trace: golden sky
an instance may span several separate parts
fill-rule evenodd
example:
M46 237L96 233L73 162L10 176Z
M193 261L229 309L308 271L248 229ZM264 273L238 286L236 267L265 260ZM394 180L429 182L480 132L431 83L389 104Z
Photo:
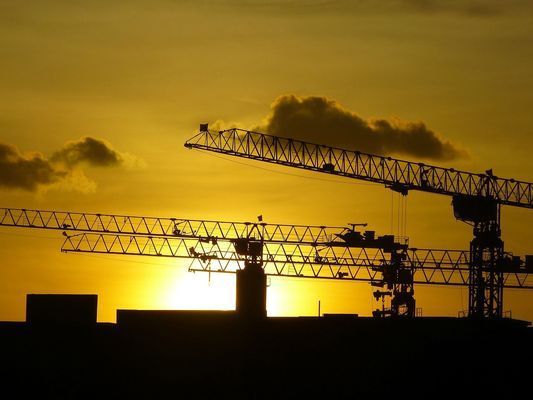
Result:
M228 220L253 220L261 213L267 222L334 225L365 221L380 233L391 232L391 194L378 185L370 185L298 171L244 161L248 166L183 148L184 141L195 133L200 122L263 126L279 96L324 97L365 121L385 120L420 124L469 155L432 162L478 172L493 168L496 175L531 181L533 137L533 6L526 1L435 1L431 0L293 1L216 0L194 1L0 1L0 7L0 143L18 151L19 158L54 160L66 177L34 188L0 187L1 206ZM186 273L185 262L139 258L60 254L61 236L54 232L2 229L0 233L1 270L0 289L0 320L24 319L25 293L99 293L99 320L114 321L116 308L232 308L234 303L234 277ZM324 312L354 312L367 316L374 306L369 285L273 278L269 290L269 315L315 314L318 298ZM468 248L471 228L453 219L449 198L412 192L408 199L407 232L414 247ZM417 287L416 298L425 315L454 315L467 304L467 289ZM532 211L506 208L503 212L503 233L507 250L520 254L533 253L529 228L533 219ZM120 162L99 163L90 158L72 158L86 137L101 139L119 155ZM517 317L533 320L532 295L508 290L506 306ZM324 131L322 142L330 143L335 133ZM418 160L414 154L401 157Z

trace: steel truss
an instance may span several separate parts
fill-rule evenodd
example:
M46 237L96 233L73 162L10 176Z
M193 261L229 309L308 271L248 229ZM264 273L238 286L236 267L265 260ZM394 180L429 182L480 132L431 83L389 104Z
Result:
M200 149L304 169L379 183L405 194L410 190L416 190L453 196L460 195L489 197L501 204L533 209L533 183L500 178L488 173L478 174L396 159L357 151L353 151L286 138L279 137L238 129L230 129L217 132L203 130L185 143L185 147Z
M280 224L269 224L261 222L235 222L151 217L108 214L36 210L12 208L0 208L0 226L48 229L66 231L107 233L158 236L169 237L182 237L205 238L210 240L261 237L264 241L286 243L314 243L343 242L337 235L343 231L346 227L334 227Z
M355 232L355 228L275 224L243 222L214 221L87 213L0 208L0 226L62 230L66 238L61 250L68 252L134 255L183 258L192 260L189 269L193 271L233 273L243 269L251 262L261 266L267 275L278 276L359 281L365 281L380 287L386 286L392 292L391 306L394 314L400 314L400 308L407 309L405 315L414 315L414 284L458 285L463 286L472 284L473 275L468 268L472 263L469 252L461 251L426 249L422 250L408 249L406 239L387 236L369 239ZM498 270L502 287L530 289L533 285L528 279L528 272L521 261L507 264L508 268ZM243 241L254 244L256 253L244 254L238 250ZM502 250L498 256L510 258ZM482 266L481 270L484 277L486 267Z
M267 275L276 276L378 282L383 282L383 270L391 265L391 254L385 252L381 249L373 249L324 245L319 246L303 243L275 243L263 242L262 265ZM165 257L193 259L189 269L193 271L233 273L245 267L245 258L236 253L233 240L224 240L210 241L203 238L179 238L99 233L82 233L66 237L61 250L67 252ZM411 271L414 284L423 284L468 286L470 277L469 268L469 252L461 250L410 249L405 252L402 267ZM507 288L533 289L533 280L529 278L529 272L521 269L502 271L503 285Z

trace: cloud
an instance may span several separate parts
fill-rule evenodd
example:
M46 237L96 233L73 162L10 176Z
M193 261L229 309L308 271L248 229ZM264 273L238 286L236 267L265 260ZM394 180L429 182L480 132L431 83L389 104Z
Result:
M11 189L19 189L33 192L39 189L59 188L64 191L77 191L86 193L95 191L96 184L88 178L80 167L84 165L100 167L138 166L144 164L138 158L126 153L120 153L112 148L112 146L103 140L90 137L84 137L77 141L68 142L60 149L52 154L50 158L38 153L23 154L18 148L12 145L0 143L0 188Z
M70 171L66 174L64 178L50 185L46 186L41 186L38 191L44 193L51 190L55 190L63 192L76 192L86 194L92 193L96 192L97 186L96 182L92 180L86 176L83 170L77 168Z
M123 161L123 157L117 151L113 150L109 144L101 140L90 137L86 137L76 141L66 143L63 148L53 154L51 158L52 162L62 162L71 167L82 163L86 163L92 166L107 167L120 165Z
M272 135L290 137L306 141L365 152L385 155L394 154L399 154L434 160L450 160L465 157L467 152L449 141L443 139L430 129L422 122L408 122L392 119L373 119L367 120L344 108L336 102L323 97L298 97L294 95L286 95L277 98L271 106L271 112L263 124L255 129Z
M64 178L66 174L64 171L57 170L48 160L41 155L37 153L30 155L23 155L15 146L0 143L0 187L11 189L17 188L31 191L35 191L39 185L50 185Z
M218 120L213 121L215 122L210 122L209 125L209 130L214 131L214 132L241 126L243 125L239 122L232 121Z

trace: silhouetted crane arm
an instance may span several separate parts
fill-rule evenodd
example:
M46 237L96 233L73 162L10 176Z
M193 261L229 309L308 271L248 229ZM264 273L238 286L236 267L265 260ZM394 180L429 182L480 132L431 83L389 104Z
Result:
M199 133L185 143L185 147L199 149L303 169L379 183L405 195L410 189L452 196L460 195L469 196L477 196L497 201L500 204L533 209L533 183L495 177L489 170L484 174L461 171L450 168L446 168L343 149L238 129L231 129L213 133L203 127Z
M296 242L320 243L335 240L340 241L337 235L343 231L346 227L335 227L281 224L269 224L261 222L237 222L154 217L60 211L37 210L14 208L0 208L0 226L58 230L67 231L106 233L158 236L169 237L186 237L203 238L211 240L256 237L262 237L264 241L289 243Z
M262 265L267 275L275 276L360 281L376 283L383 282L383 275L391 265L391 254L378 249L332 246L316 246L306 243L295 244L267 242L263 244L261 258ZM67 237L62 247L62 251L67 252L180 258L192 260L189 270L194 271L224 273L233 273L245 267L245 257L237 252L232 240L221 240L214 243L192 238L176 238L85 233L76 235ZM469 252L460 250L410 249L405 254L404 267L410 270L415 284L468 286L469 276ZM530 271L519 265L509 266L504 273L504 288L533 289L533 282Z

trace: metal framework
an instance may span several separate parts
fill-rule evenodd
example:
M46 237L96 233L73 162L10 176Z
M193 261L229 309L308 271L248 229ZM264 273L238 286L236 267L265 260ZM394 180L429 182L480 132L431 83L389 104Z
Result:
M533 209L533 183L496 177L490 169L484 173L473 173L360 152L343 149L239 129L231 129L211 133L206 124L200 126L200 132L185 143L185 147L204 150L319 172L383 184L387 187L404 195L413 190L452 196L456 218L473 225L474 238L470 245L469 270L469 316L477 318L501 318L503 314L503 298L504 276L502 266L506 261L500 227L500 206L505 205ZM410 309L407 315L414 315L413 280L408 271L400 271L396 276L403 276L391 288L392 292L393 313L397 314L396 302Z
M374 249L325 245L317 246L306 243L274 243L264 242L262 248L262 265L267 275L276 276L378 282L383 281L383 270L392 264L392 255L380 249ZM189 269L193 271L232 273L245 268L245 258L236 252L233 240L206 241L200 238L180 238L94 233L82 233L66 237L61 250L65 252L147 256L193 259ZM410 249L405 251L403 267L411 271L413 276L413 283L419 284L469 286L469 252L462 250ZM533 280L530 273L523 268L515 268L502 271L503 284L506 288L525 289L533 289Z
M235 128L218 132L203 130L185 143L185 147L205 150L330 174L337 175L383 184L392 189L405 193L410 190L415 190L450 195L480 196L493 198L501 204L527 208L533 208L533 183L500 178L488 173L473 173L381 156L316 144L288 138L279 137Z
M38 210L14 208L0 208L0 226L47 229L64 231L91 232L170 237L182 237L205 238L210 240L261 237L264 241L286 243L313 243L342 242L338 236L346 227L334 227L279 224L269 224L261 222L235 222L152 217L109 214Z
M267 275L276 276L370 282L374 286L388 288L388 292L376 291L373 295L382 296L391 292L391 313L414 315L413 284L469 286L479 278L472 274L472 252L458 250L408 249L407 239L387 235L376 238L373 231L359 232L354 227L335 227L219 221L198 220L58 211L0 208L0 226L61 230L66 238L62 247L63 252L92 253L180 258L191 260L190 271L237 273L253 264ZM533 289L533 282L529 277L531 270L524 267L524 262L503 252L497 256L507 261L497 272L501 288Z

